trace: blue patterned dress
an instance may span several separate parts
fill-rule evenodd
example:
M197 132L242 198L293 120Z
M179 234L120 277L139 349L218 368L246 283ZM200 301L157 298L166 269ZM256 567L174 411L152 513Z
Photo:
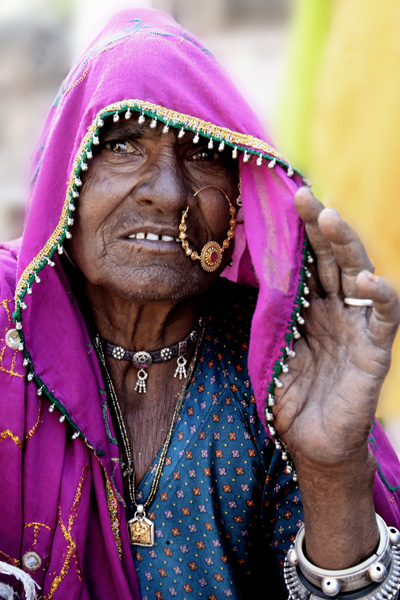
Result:
M298 487L284 471L284 465L272 442L268 439L258 416L247 369L247 358L251 318L255 307L256 293L254 289L223 281L214 286L211 304L213 310L205 332L205 338L195 374L192 379L171 441L157 494L147 514L155 523L155 544L152 548L132 547L143 600L200 598L210 600L270 598L274 600L287 597L282 581L282 568L284 555L302 522L302 506ZM138 499L147 499L159 455L139 486ZM131 505L128 509L128 519L134 515Z

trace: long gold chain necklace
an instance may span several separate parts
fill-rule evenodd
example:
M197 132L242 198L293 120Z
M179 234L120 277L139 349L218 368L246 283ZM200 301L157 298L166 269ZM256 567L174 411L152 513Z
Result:
M128 527L130 538L130 544L150 547L154 545L154 522L147 517L145 509L150 506L154 499L157 491L169 446L189 382L193 374L198 352L202 341L205 328L205 319L198 337L193 357L188 370L186 379L178 396L170 426L162 448L149 494L144 503L137 503L136 498L135 469L129 439L121 410L115 390L106 362L104 351L101 343L97 343L97 337L95 346L105 374L109 393L118 425L126 459L126 463L121 464L123 478L127 480L130 499L136 510L133 518L128 521Z

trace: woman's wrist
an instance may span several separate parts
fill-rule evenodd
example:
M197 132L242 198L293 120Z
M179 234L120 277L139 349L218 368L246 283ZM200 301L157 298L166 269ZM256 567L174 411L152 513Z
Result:
M356 467L352 464L337 466L331 469L309 470L299 469L299 482L303 501L304 519L306 527L306 550L308 558L317 565L326 568L340 569L349 567L362 561L376 549L379 537L375 517L375 511L373 503L373 487L375 471L375 460L369 454L363 461L359 461Z

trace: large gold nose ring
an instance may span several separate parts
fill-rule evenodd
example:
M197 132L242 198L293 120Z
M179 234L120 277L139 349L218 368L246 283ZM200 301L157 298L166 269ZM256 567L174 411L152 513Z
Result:
M196 250L192 250L189 246L186 233L187 229L186 220L189 210L189 206L182 212L182 216L179 228L179 238L181 241L184 252L188 256L194 261L199 260L202 268L208 272L213 272L217 270L221 264L223 253L229 246L231 241L234 237L234 228L236 224L236 210L226 193L220 187L213 185L207 185L198 190L194 195L195 198L199 193L208 188L216 188L224 195L229 205L229 211L230 215L229 228L226 237L220 246L215 240L205 243L199 255Z

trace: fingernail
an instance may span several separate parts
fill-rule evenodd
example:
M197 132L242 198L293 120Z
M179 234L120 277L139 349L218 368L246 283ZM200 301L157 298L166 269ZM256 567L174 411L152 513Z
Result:
M367 274L370 281L375 282L377 282L378 278L374 273L368 272Z

